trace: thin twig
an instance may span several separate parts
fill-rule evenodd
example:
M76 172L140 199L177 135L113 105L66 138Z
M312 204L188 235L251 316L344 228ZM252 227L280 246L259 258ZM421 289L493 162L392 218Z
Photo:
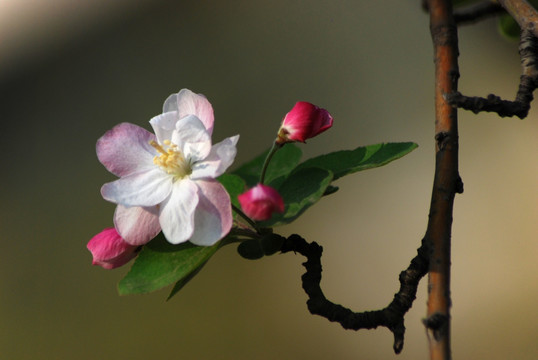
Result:
M471 5L462 9L454 10L454 19L457 25L471 24L498 14L504 13L504 8L500 5L498 3L487 0L476 4Z
M445 99L444 94L456 92L459 73L457 58L458 54L457 28L453 17L451 0L428 0L428 7L430 14L430 28L434 49L435 75L435 129L436 151L435 173L430 208L428 224L424 241L431 243L431 252L429 272L427 317L425 321L430 337L430 359L447 359L451 358L450 341L450 267L451 245L451 228L453 216L453 206L455 194L463 192L463 184L458 173L458 144L457 109L452 107Z

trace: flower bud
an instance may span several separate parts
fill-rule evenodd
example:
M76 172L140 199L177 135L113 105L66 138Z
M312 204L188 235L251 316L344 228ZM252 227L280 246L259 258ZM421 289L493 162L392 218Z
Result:
M237 197L245 214L253 220L262 221L270 219L274 212L284 212L284 201L278 192L273 188L269 186L261 184L259 184Z
M333 123L333 119L327 110L318 107L308 102L297 102L290 112L288 112L284 118L275 143L281 144L298 141L304 143L306 139L311 138L330 128Z
M92 265L98 265L106 269L113 269L121 266L125 264L135 257L136 257L139 246L134 246L127 243L118 233L115 228L106 228L103 231L96 235L88 242L87 247L92 254L93 258Z

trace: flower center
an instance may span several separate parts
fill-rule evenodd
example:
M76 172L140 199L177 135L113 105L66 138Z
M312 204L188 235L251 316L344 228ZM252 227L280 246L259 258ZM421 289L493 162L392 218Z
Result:
M175 181L191 174L192 170L189 163L182 154L177 145L168 140L163 140L163 146L159 145L156 141L153 140L148 143L160 153L160 155L155 156L153 160L154 164L162 168L167 173L174 176Z

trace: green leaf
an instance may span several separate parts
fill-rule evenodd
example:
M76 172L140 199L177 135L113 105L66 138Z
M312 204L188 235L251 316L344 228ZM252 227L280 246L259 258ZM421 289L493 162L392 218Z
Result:
M264 226L275 226L287 224L293 221L297 218L309 207L318 201L323 195L333 179L333 175L331 171L323 169L311 167L295 171L287 178L277 190L283 198L285 205L285 210L283 214L274 214L270 220L260 223Z
M270 184L273 180L283 176L286 176L296 167L300 160L302 155L300 148L293 144L286 144L275 153L272 158L265 175L265 183ZM244 179L248 187L255 186L258 182L265 159L270 149L269 149L252 160L234 171L233 174L237 175Z
M315 167L331 171L334 175L333 181L343 176L364 170L382 166L407 154L419 146L411 142L403 142L401 143L382 143L363 147L359 147L354 150L347 150L339 151L316 157L308 160L300 164L296 169L297 170Z
M118 289L120 295L137 294L152 292L162 288L173 283L183 281L183 285L192 278L217 250L220 246L220 241L211 247L199 246L194 245L189 242L178 245L173 245L167 242L162 233L144 246L127 275L119 282Z
M330 195L338 191L339 189L339 187L337 186L329 185L325 191L323 195L324 196Z
M499 16L498 23L498 28L500 33L509 40L513 40L518 41L520 38L520 28L518 24L512 17L512 16L507 13ZM538 6L538 0L529 0L528 2L536 9Z
M175 284L166 300L168 301L169 300L175 295L192 279L196 276L207 262L205 262L200 266L183 278L181 279Z
M284 242L285 238L277 234L268 234L264 236L260 239L264 254L265 255L267 256L272 255L281 250L282 246Z
M240 256L246 259L251 260L256 260L261 258L265 255L261 243L259 239L250 239L244 241L239 244L237 250Z
M230 174L224 174L217 178L217 179L225 188L229 194L232 202L236 207L240 207L237 196L244 192L246 187L245 182L242 178L236 175Z
M266 256L272 255L280 250L285 239L285 238L279 235L275 234L266 234L258 239L252 239L246 240L240 243L237 249L238 253L244 258L251 260L255 260Z
M508 14L504 14L499 17L498 22L498 28L500 33L505 37L511 40L519 40L520 36L520 28L517 22Z

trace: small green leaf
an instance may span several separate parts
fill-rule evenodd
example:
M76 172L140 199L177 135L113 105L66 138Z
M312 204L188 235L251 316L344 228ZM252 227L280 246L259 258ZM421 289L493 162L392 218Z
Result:
M237 250L240 256L246 259L250 260L254 260L262 258L264 256L264 252L261 243L259 239L251 239L243 241L239 244Z
M270 220L260 223L264 226L275 226L287 224L293 221L297 218L309 207L318 201L323 195L333 179L333 175L331 171L323 169L310 167L293 172L282 184L277 190L278 190L284 201L285 205L285 210L283 214L274 214Z
M182 281L185 283L196 274L199 270L220 247L220 242L210 247L192 245L189 241L179 245L173 245L167 242L162 233L143 248L126 276L119 282L118 289L120 295L137 294L151 292L162 288L173 283Z
M286 144L275 153L272 158L265 175L265 183L269 185L273 180L282 176L286 176L296 167L300 160L302 155L300 148L293 144ZM267 155L270 150L268 150L263 153L234 171L233 174L240 176L246 183L250 187L255 186L259 181L263 164Z
M264 254L264 255L268 256L272 255L281 250L282 246L284 242L285 238L277 234L267 234L260 239L261 243Z
M246 240L240 243L237 249L238 253L244 258L251 260L261 259L264 256L269 256L281 250L285 238L279 235L270 233L264 235L260 238L256 239L252 239Z
M504 14L499 17L498 22L498 27L500 34L511 40L519 40L520 36L520 28L516 21L508 14Z
M330 195L338 191L339 189L339 187L337 186L329 185L325 191L323 195L324 196Z
M225 188L230 195L231 201L235 206L240 207L240 205L237 198L240 194L244 192L246 187L245 182L242 178L236 175L230 174L224 174L217 178L217 179Z
M513 40L518 41L520 38L520 27L516 21L507 12L499 16L498 23L498 28L500 33L509 40ZM528 2L536 9L538 6L538 0L529 0Z
M334 180L346 175L356 172L382 166L407 154L419 146L411 142L403 142L401 143L383 143L356 148L355 150L347 150L339 151L320 156L307 160L299 165L296 169L297 170L313 167L329 170L334 174Z

